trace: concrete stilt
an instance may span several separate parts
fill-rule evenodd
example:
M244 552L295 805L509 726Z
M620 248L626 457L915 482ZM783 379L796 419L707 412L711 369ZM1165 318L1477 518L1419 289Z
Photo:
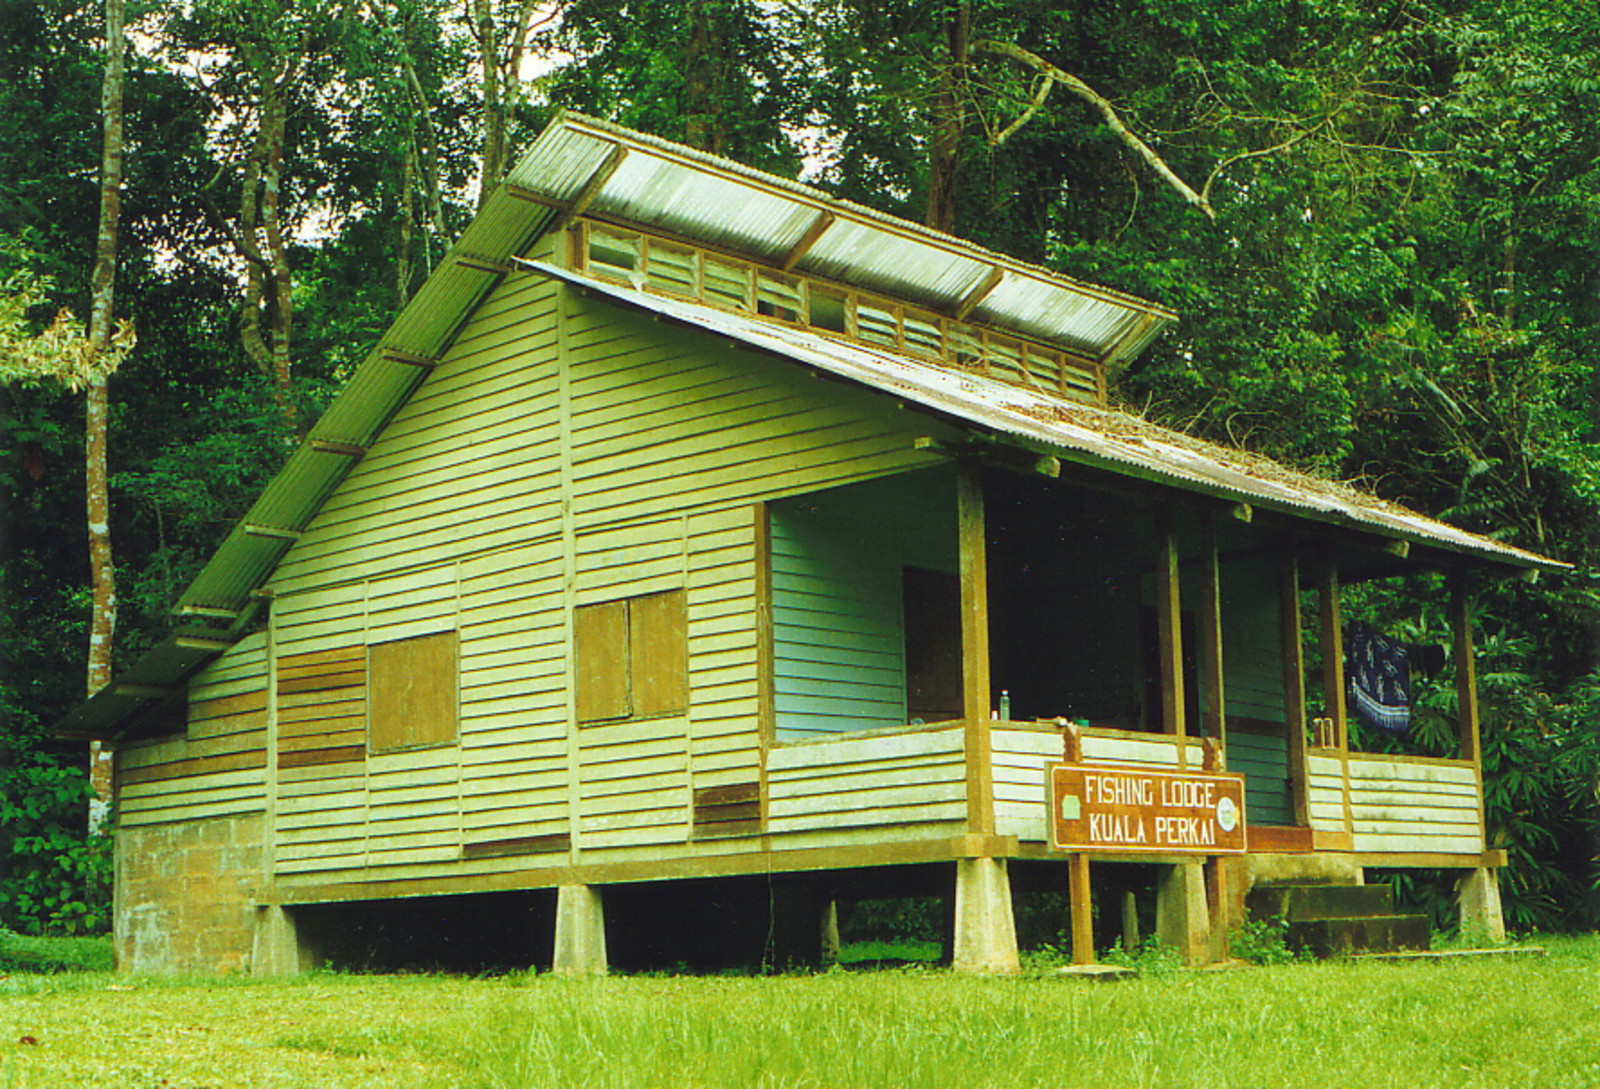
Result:
M250 971L253 976L265 978L287 977L298 974L302 967L302 951L293 918L281 905L270 904L258 908L253 938Z
M955 918L952 969L972 973L1016 973L1020 968L1008 870L1005 859L978 858L956 860Z
M839 962L841 943L839 924L838 901L829 896L821 907L819 959L823 967L829 967Z
M1173 864L1160 881L1157 900L1156 935L1163 944L1175 950L1187 965L1206 964L1210 954L1210 913L1208 909L1203 863L1199 859Z
M1497 871L1491 868L1481 867L1467 872L1458 882L1457 893L1460 926L1463 934L1494 944L1505 943L1506 935Z
M572 975L603 975L608 967L603 906L599 889L588 885L566 885L558 888L554 950L552 970L555 974Z
M1142 944L1139 926L1136 897L1132 891L1125 891L1123 895L1121 914L1122 926L1122 944L1125 951L1131 954L1137 954Z

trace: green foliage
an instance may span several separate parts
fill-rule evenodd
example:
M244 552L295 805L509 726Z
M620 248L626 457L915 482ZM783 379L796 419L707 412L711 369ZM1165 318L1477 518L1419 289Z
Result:
M1290 947L1287 940L1288 919L1277 918L1250 920L1229 934L1229 951L1233 958L1259 965L1273 965L1286 964L1303 958L1301 954Z
M110 972L114 966L113 948L109 937L62 937L46 938L30 937L0 930L0 974L15 972L38 974L49 974L67 972Z
M83 768L63 764L36 750L39 738L29 738L26 731L8 732L0 742L0 927L31 935L99 934L110 929L111 862L109 837L85 837L84 825L90 794Z
M1112 946L1100 956L1101 962L1114 966L1130 968L1140 975L1159 979L1173 976L1185 967L1177 951L1153 935L1149 935L1141 942L1136 950L1130 951L1120 944Z

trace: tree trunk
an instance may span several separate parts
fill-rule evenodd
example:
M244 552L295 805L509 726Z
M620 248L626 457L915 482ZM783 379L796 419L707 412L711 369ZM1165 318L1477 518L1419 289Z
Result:
M478 207L483 207L502 176L505 150L505 129L501 98L498 39L491 0L473 0L473 9L481 55L481 79L483 106L482 170Z
M685 67L685 141L689 146L715 154L722 154L726 145L724 121L718 95L717 65L726 63L713 15L706 10L705 0L691 0L685 12L688 34L684 53Z
M414 134L408 130L403 154L399 196L400 200L396 262L395 309L396 313L403 309L409 299L413 267L413 246L415 222L415 201L414 197L416 158Z
M304 437L305 427L294 402L291 360L293 316L293 279L280 214L280 195L287 121L286 91L282 82L276 81L264 87L260 120L265 156L262 164L260 208L267 248L270 292L265 299L271 324L271 373L285 424L291 433Z
M122 0L105 0L106 50L102 100L103 141L100 214L88 338L92 379L86 393L86 517L90 551L92 606L87 672L87 690L90 697L110 682L116 614L115 577L110 536L107 473L108 414L107 379L93 364L111 351L119 215L124 149L123 114L123 62L125 47ZM93 741L90 750L90 781L93 792L89 817L90 833L102 830L112 799L112 754Z
M961 143L967 127L968 99L968 46L970 34L970 5L963 3L949 15L945 30L948 57L939 67L932 116L932 131L929 150L928 179L925 219L926 226L948 233L954 233L956 204L961 166Z

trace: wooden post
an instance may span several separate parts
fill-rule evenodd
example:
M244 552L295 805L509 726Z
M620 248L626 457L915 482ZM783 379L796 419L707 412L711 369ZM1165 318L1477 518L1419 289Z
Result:
M1477 784L1477 795L1480 835L1484 848L1488 847L1486 816L1484 803L1479 703L1476 681L1475 646L1470 614L1470 596L1467 589L1465 573L1457 568L1450 573L1450 608L1453 636L1458 706L1459 758L1471 763ZM1494 882L1494 915L1499 913L1498 883L1495 876L1491 871L1486 879Z
M1300 583L1297 558L1292 551L1285 555L1280 574L1280 635L1283 667L1284 705L1294 824L1303 827L1309 826L1308 773L1306 746L1305 669L1300 608Z
M1093 935L1089 861L1087 853L1078 852L1068 857L1068 886L1071 934L1071 955L1074 964L1095 964L1095 955Z
M1171 511L1162 511L1156 519L1157 556L1155 589L1162 696L1163 730L1176 737L1178 768L1187 767L1186 725L1184 719L1185 699L1182 663L1181 614L1176 536Z
M1215 766L1207 769L1221 771L1226 769L1226 713L1223 645L1221 621L1221 592L1216 531L1212 518L1208 514L1202 522L1202 536L1199 635L1200 667L1205 697L1204 715L1202 732L1215 744Z
M1467 590L1464 572L1458 569L1450 572L1451 617L1454 639L1453 651L1456 665L1456 681L1458 700L1458 725L1461 759L1472 762L1481 774L1481 744L1478 694L1476 680L1475 645L1470 616L1470 597Z
M1344 831L1347 837L1354 837L1349 764L1349 739L1345 684L1344 649L1337 565L1332 550L1328 548L1319 567L1319 583L1322 666L1325 714L1332 722L1339 749L1342 786Z
M958 535L963 677L964 750L966 769L968 832L979 835L993 835L995 826L990 725L990 675L986 538L982 473L975 464L960 463L957 468Z
M1068 856L1068 894L1072 960L1074 964L1095 964L1092 919L1092 903L1088 855L1080 852ZM1064 723L1062 727L1063 741L1063 763L1078 764L1083 761L1082 736L1072 723Z
M1338 575L1336 562L1330 549L1325 555L1319 570L1319 583L1323 687L1325 714L1332 719L1340 748L1348 750L1348 732L1343 638Z

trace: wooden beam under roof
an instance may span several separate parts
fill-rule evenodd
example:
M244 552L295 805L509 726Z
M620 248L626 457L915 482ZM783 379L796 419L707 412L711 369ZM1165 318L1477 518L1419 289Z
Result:
M179 649L212 651L219 652L227 650L234 645L233 641L224 638L187 635L177 635L175 639L175 644Z
M546 233L554 233L565 229L586 210L627 157L628 148L618 142L582 189L558 216Z
M506 194L518 200L552 209L558 209L562 207L562 203L554 198L540 194L521 186L507 183L502 187Z
M473 270L499 275L505 275L511 272L512 268L509 264L492 260L488 258L466 254L453 256L450 260L456 265Z
M965 321L970 313L998 288L1005 278L1005 269L996 265L991 267L987 275L975 287L959 300L951 312L951 316L959 321Z
M790 249L780 262L781 269L785 271L791 270L815 245L822 237L837 221L838 217L831 212L821 211L799 240Z
M341 455L357 459L363 458L367 451L366 447L358 444L314 438L309 439L309 448L315 452Z
M431 369L437 365L439 361L437 358L413 353L408 353L393 349L383 349L380 354L387 361L424 369Z
M271 526L257 523L243 523L242 528L247 535L258 537L293 541L298 540L301 535L301 531L282 527Z
M123 683L114 683L112 688L115 695L133 698L152 700L172 698L180 694L182 690L159 686Z
M221 607L194 605L179 605L174 611L181 616L193 616L208 617L232 621L240 615L241 610Z

